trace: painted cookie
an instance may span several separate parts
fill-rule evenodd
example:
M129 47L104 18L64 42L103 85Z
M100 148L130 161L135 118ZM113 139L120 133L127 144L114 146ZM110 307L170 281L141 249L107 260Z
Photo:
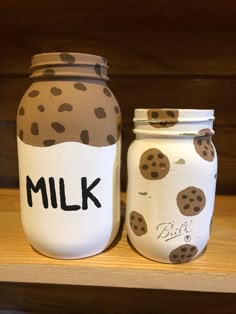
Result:
M214 148L211 139L212 133L210 129L203 129L199 131L200 136L194 138L194 146L197 153L205 160L209 162L211 162L214 160L215 154Z
M137 236L141 236L147 233L147 225L143 216L139 213L135 211L132 211L130 214L130 224L131 228L135 234Z
M184 244L171 251L169 258L172 263L180 263L189 262L197 253L198 252L197 247L189 244Z
M170 166L170 163L168 157L162 153L159 149L154 148L150 148L141 155L140 161L139 168L142 175L145 179L152 180L158 180L162 179L168 174Z
M154 122L149 122L152 127L159 128L166 128L174 126L178 121L178 118L179 114L178 110L170 109L151 109L147 111L148 119L149 120L155 120ZM159 120L158 123L156 120Z
M177 204L181 213L186 216L193 216L197 215L204 209L206 202L206 198L204 192L200 189L193 186L191 186L179 192L177 196Z

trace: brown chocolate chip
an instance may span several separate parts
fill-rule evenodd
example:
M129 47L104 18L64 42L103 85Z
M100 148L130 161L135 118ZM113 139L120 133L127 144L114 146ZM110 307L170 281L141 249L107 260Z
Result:
M38 123L37 122L33 122L31 125L31 133L34 135L38 135L39 134L39 130Z
M97 63L95 66L95 71L97 75L101 76L101 68L100 64Z
M102 119L106 117L106 113L104 109L101 107L97 107L99 108L95 108L94 111L95 114L98 119Z
M115 113L118 114L120 113L120 110L118 106L115 106L114 109Z
M158 178L159 175L158 172L151 172L152 179L153 178Z
M58 109L59 112L70 111L74 110L73 109L73 106L72 105L67 103L64 103L60 105Z
M173 111L167 110L167 112L166 112L169 117L174 118L175 118L175 112Z
M44 112L45 111L45 107L42 105L40 105L37 107L40 112Z
M65 127L61 124L57 122L52 122L54 123L51 123L52 128L58 133L63 133L65 131Z
M155 111L153 112L152 112L151 116L153 119L157 119L159 115L159 113Z
M38 96L40 92L37 90L33 90L27 95L32 98L33 98Z
M23 132L22 128L19 132L19 136L22 141L23 141Z
M111 97L112 95L108 88L104 87L106 88L103 88L103 92L107 97Z
M89 142L89 134L88 130L82 130L80 134L80 138L81 138L83 144L88 144Z
M74 88L81 91L86 91L87 89L87 87L82 83L78 82L74 84Z
M48 78L54 78L55 72L55 70L53 69L47 69L43 71L43 77Z
M20 107L19 110L19 115L21 116L25 114L25 109L22 107Z
M45 140L43 143L44 146L51 146L55 144L57 142L53 139L47 139L49 140Z
M76 60L74 56L68 53L61 53L60 55L60 59L64 62L68 63L69 64L73 64Z
M115 143L115 139L112 135L108 135L107 138L108 143L111 145Z
M62 94L62 90L61 89L56 87L52 87L50 90L51 94L55 96L58 96Z

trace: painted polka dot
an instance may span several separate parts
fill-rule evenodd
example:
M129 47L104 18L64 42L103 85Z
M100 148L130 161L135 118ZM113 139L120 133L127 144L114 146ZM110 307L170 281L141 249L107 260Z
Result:
M38 135L39 133L39 127L37 122L33 122L31 125L31 131L32 135Z
M62 90L61 89L56 87L52 87L50 90L51 94L55 96L58 96L62 94Z
M57 142L53 139L48 139L44 141L43 144L45 146L51 146L55 144Z
M42 105L40 105L37 107L40 112L44 112L45 111L45 107Z
M88 144L89 142L89 134L88 130L82 130L80 134L80 138L81 138L83 144Z
M65 127L61 124L57 122L53 122L51 125L54 130L58 133L63 133L65 131Z
M37 90L33 90L27 95L32 98L36 97L41 93Z
M111 145L115 143L115 139L114 136L110 135L108 135L107 138L108 143Z
M64 103L60 105L58 109L59 112L70 111L74 110L73 109L73 106L71 104L67 103Z
M82 83L78 82L74 84L74 88L81 91L86 91L87 89L87 87Z
M107 97L111 97L112 95L108 88L104 87L106 88L103 88L103 92Z
M61 53L60 55L60 59L64 62L68 63L69 64L73 64L76 60L74 56L68 53Z
M97 75L101 76L101 68L100 64L97 63L95 66L95 71Z
M101 107L97 107L99 108L95 108L94 111L95 114L98 119L104 119L106 117L106 113L104 109Z
M107 63L107 59L103 57L102 60L103 58L104 63Z
M22 107L20 107L19 110L19 115L22 116L25 114L25 109Z
M48 78L53 78L55 74L55 73L54 69L47 69L43 71L43 77Z

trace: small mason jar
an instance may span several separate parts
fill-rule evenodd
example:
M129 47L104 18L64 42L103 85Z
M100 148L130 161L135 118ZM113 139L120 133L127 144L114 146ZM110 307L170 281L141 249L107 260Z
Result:
M35 55L32 59L32 84L25 93L19 105L17 116L17 136L21 205L21 218L25 234L32 246L41 253L56 258L82 258L96 254L104 250L112 242L116 235L120 224L120 136L121 116L119 106L113 94L107 85L107 60L95 55L76 53L55 52Z
M131 144L128 151L128 177L126 222L129 239L138 252L149 259L166 263L178 263L189 262L203 252L209 240L211 223L214 207L217 170L217 158L216 151L212 142L214 114L214 110L170 109L136 109L134 119L134 131L136 138Z

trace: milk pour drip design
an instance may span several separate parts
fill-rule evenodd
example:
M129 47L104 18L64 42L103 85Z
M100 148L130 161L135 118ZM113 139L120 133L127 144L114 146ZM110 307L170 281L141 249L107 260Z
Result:
M134 118L136 139L129 147L128 156L128 176L126 224L131 242L140 253L149 258L160 262L175 263L188 262L204 251L210 236L210 226L213 212L216 182L217 160L216 152L211 140L213 133L212 126L214 118L213 110L153 109L136 109Z
M46 255L58 258L80 258L96 254L105 249L113 240L118 230L120 221L119 195L121 114L119 106L113 94L106 84L108 67L106 59L98 56L76 53L48 53L36 55L32 58L32 77L33 83L26 92L19 105L17 117L17 136L20 180L21 208L22 221L25 233L32 245L40 252Z

